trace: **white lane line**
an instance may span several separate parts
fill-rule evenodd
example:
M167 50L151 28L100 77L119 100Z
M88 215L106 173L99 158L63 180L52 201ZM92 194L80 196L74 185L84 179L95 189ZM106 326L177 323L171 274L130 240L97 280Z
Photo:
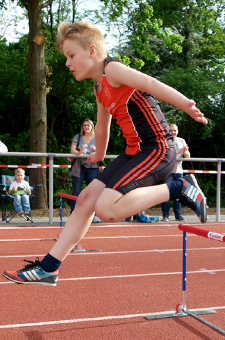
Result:
M44 230L53 229L57 229L58 231L59 227L60 226L49 226L45 225L47 226L27 226L23 227L23 226L18 227L14 226L8 227L3 226L5 227L0 227L0 230L24 230L22 229L26 230L31 229L33 230L38 229L46 229Z
M76 278L60 279L57 281L73 281L92 280L104 279L127 278L148 277L154 276L165 276L176 275L180 275L183 273L181 272L167 272L169 273L164 272L162 273L154 273L138 274L134 274L126 275L120 274L109 276L91 277L82 277ZM191 274L208 273L207 271L197 270L195 271L187 271L187 274ZM213 270L213 272L225 272L225 269L215 269L217 270Z
M97 255L112 255L123 254L148 253L152 253L157 252L155 253L174 252L180 252L184 250L182 248L178 249L163 249L159 251L158 249L148 250L141 250L121 251L113 251L103 252L105 251L99 252L91 252L93 251L87 252L78 252L71 253L67 256L77 256L84 255L88 256ZM0 259L11 258L30 258L42 257L46 255L47 254L27 254L25 255L2 255L1 254ZM225 248L225 247L211 247L209 248L188 248L187 250L188 252L192 251L213 250L224 250Z
M15 328L34 327L42 326L55 325L69 324L76 323L91 322L108 321L115 320L128 319L140 317L168 314L171 314L172 317L175 313L175 310L171 311L170 309L169 311L150 313L146 312L146 313L135 314L119 315L107 316L88 318L75 319L61 320L57 320L29 323L18 324L14 324L0 325L0 329L11 329ZM205 310L206 311L214 309L215 310L224 310L225 306L219 306L215 307L201 308L201 310ZM189 309L190 312L198 311L200 308L196 309Z
M179 223L175 222L173 223L168 224L162 223L153 223L155 224L150 223L128 224L127 223L121 224L112 224L102 223L94 225L91 225L90 228L128 228L155 227L166 227L170 226L171 227L173 226L177 228L177 227ZM60 229L60 225L48 225L47 223L44 225L31 225L23 226L25 225L17 226L1 226L0 224L0 230L9 230L38 229ZM189 224L198 226L201 225L199 222L193 222L195 223L190 222ZM221 222L211 222L214 224L221 224ZM66 224L63 224L63 228L64 226Z
M122 235L118 236L109 236L89 237L84 237L83 240L87 240L100 239L112 239L131 238L157 238L174 237L183 237L183 235L135 235L129 235L125 236ZM193 235L196 236L198 235Z
M146 277L167 276L178 275L182 275L182 271L178 272L170 272L156 273L136 274L122 275L124 274L118 274L106 276L88 277L67 278L62 279L58 279L58 282L73 281L82 281L95 280L112 279L135 278L142 277L140 278ZM208 271L197 270L195 271L187 271L187 274L208 274ZM5 282L0 282L0 285L10 284L15 282L9 281L3 281ZM212 271L214 272L225 272L225 268L223 269L216 269Z
M36 239L32 238L34 239L4 239L0 240L0 242L17 242L32 241L40 241L44 239L42 239L38 238L40 239ZM50 238L49 239L50 241Z
M103 224L91 225L89 228L93 229L94 228L100 229L105 228L132 228L151 227L165 226L168 227L168 225L162 224L158 224L158 222L156 226L156 224L128 224L113 224L107 225L109 224ZM34 229L32 230L39 229L59 229L61 228L60 225L49 225L48 224L44 225L34 226L30 225L24 226L23 225L19 226L0 226L0 230L21 230ZM193 222L192 225L195 225ZM176 223L174 226L176 227ZM64 227L65 225L61 226Z
M157 238L176 237L180 238L184 236L182 235L172 234L174 235L129 235L123 236L125 235L113 236L106 236L88 237L84 237L81 241L82 243L82 240L99 240L104 239L102 240L109 239L121 239L148 238L153 238L151 239ZM40 241L51 240L51 238L36 238L38 239L32 238L34 239L0 239L0 242L13 242L32 241ZM191 234L187 236L189 237L187 238L194 237L198 237L198 235L192 234Z
M132 235L133 236L126 235L128 236L124 236L120 235L122 236L109 236L89 237L85 237L81 240L89 240L114 239L119 239L124 238L122 239L137 238L157 238L174 237L182 237L182 235L157 235L153 236L143 235L136 236ZM42 238L40 239L0 239L0 242L14 242L31 241L38 241L45 240L46 239ZM196 237L198 236L193 234L189 236ZM48 238L46 238L47 241Z

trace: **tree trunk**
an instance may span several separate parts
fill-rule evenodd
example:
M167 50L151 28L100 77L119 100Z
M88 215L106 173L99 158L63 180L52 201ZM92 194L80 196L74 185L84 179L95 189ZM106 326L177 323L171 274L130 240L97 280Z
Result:
M29 70L30 92L30 152L46 153L47 129L47 117L46 94L46 78L44 54L44 38L42 34L42 27L41 4L41 0L33 0L27 2L28 15L29 19L29 45L28 62ZM46 169L42 168L38 169L30 169L30 185L42 184L42 187L38 188L35 195L34 204L33 208L39 209L43 209L47 208L47 198L46 175ZM46 157L30 157L30 163L42 164L46 164Z

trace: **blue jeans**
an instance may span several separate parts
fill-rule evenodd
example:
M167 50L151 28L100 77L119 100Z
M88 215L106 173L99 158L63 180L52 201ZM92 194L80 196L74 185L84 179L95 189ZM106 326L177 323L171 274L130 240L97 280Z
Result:
M30 206L29 195L23 194L25 195L15 195L14 198L14 206L17 213L22 210L25 211L31 212L30 211Z
M167 176L167 177L162 180L163 183L168 183L183 177L183 174L181 173L172 173ZM161 203L161 206L163 217L169 217L170 205L170 201L166 201L168 202ZM181 205L178 201L174 200L173 203L173 209L175 217L175 218L179 218L179 217L181 214Z
M97 176L99 172L99 168L86 168L85 166L81 165L80 177L78 177L72 176L73 186L73 188L72 195L77 196L80 194L82 187L83 181L85 180L87 185L89 185L92 181ZM76 201L72 200L70 205L71 207L71 212L73 211L75 207Z

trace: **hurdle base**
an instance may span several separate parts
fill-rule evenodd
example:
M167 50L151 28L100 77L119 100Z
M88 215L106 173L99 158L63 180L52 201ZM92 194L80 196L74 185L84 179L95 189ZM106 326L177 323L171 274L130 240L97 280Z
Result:
M150 320L166 318L185 316L190 316L190 315L187 310L186 312L178 313L168 313L164 314L148 315L147 314L146 319L150 319ZM191 313L196 315L201 314L199 315L208 314L215 314L216 312L215 310L211 309L207 310L198 310Z
M202 318L197 316L199 314L211 314L216 313L216 311L212 309L208 309L210 310L199 310L191 312L187 310L183 312L179 313L172 314L166 313L168 314L159 314L146 316L146 319L154 320L155 319L169 318L173 317L190 316L194 318L205 325L209 327L218 333L221 334L225 335L225 331L224 331L216 326L203 319Z
M83 249L82 245L79 243L77 243L74 249L71 250L71 252L100 252L103 250L99 249L88 249L90 250Z
M99 249L92 249L88 250L84 249L74 249L70 251L72 252L76 252L80 253L85 252L100 252L103 250Z

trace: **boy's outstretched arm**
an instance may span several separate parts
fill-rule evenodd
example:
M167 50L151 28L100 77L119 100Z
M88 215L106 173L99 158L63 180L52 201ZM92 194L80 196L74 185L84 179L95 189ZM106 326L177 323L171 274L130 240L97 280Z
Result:
M111 116L107 109L97 100L97 122L95 126L95 133L96 147L96 151L92 153L88 156L88 163L92 162L93 163L103 160L105 156L108 144L110 132L111 118Z
M113 86L118 87L122 85L127 85L144 92L150 93L158 99L166 102L172 105L185 112L198 122L205 124L208 122L204 115L195 105L195 101L189 99L178 91L171 87L161 82L154 78L129 67L120 63L116 62L110 62L106 67L105 72L108 82Z

